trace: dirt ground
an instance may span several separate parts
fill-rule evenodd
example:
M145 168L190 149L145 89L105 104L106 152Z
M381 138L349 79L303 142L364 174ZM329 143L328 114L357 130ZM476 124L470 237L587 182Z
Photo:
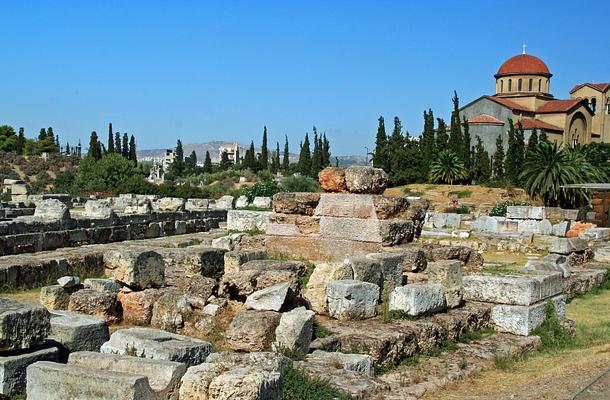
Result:
M423 196L431 202L432 208L436 211L443 211L454 204L454 201L467 206L473 211L487 211L497 204L507 200L516 201L528 201L533 203L526 194L524 190L515 188L492 188L475 185L443 185L421 184L413 184L387 189L385 195L404 195Z

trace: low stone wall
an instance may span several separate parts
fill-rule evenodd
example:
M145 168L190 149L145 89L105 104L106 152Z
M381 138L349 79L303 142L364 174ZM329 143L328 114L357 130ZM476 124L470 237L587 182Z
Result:
M0 255L5 255L30 253L67 247L151 238L189 233L202 232L218 227L219 222L226 220L226 210L221 210L169 212L144 214L122 215L112 218L103 219L73 218L62 220L46 220L33 217L21 218L14 220L0 222Z

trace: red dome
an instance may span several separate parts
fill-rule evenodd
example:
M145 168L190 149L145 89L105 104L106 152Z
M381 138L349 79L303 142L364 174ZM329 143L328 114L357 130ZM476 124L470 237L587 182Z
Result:
M497 72L496 76L522 74L533 74L538 75L551 76L549 69L542 60L534 56L527 54L520 54L513 57L504 62Z

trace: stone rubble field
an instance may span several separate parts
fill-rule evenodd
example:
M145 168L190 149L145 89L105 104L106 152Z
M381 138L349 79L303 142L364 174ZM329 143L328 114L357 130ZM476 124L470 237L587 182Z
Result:
M319 174L324 193L279 193L271 198L222 198L218 200L158 198L125 194L109 200L88 200L80 207L64 197L32 199L33 214L0 220L0 286L7 293L0 298L0 397L25 394L29 400L104 399L281 399L286 377L296 369L355 398L416 399L449 383L493 365L494 358L514 356L535 349L541 340L532 334L546 320L549 303L564 326L573 331L573 324L564 318L567 301L606 282L610 252L604 228L590 228L566 237L577 223L574 212L540 207L510 207L507 219L479 216L470 220L429 212L426 199L382 194L388 181L383 171L369 167L327 168ZM543 249L521 266L487 263L482 247L506 248L512 242L511 252L527 254ZM11 299L10 290L41 287L37 305ZM266 210L243 210L250 205ZM454 230L468 232L460 239ZM84 234L81 242L69 239ZM28 239L40 244L28 247Z

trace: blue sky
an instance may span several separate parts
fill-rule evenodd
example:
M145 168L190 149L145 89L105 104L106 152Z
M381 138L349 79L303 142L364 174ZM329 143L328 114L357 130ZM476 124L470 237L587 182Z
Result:
M607 17L610 13L610 1L592 1L582 5L571 1L503 2L479 1L306 1L3 1L0 34L2 96L0 100L0 124L23 126L31 137L42 127L52 126L63 142L77 143L79 137L85 145L92 129L106 139L108 121L118 130L136 135L139 148L173 147L178 137L187 143L221 140L259 141L265 124L272 142L288 134L292 152L313 124L328 134L334 155L364 154L364 146L373 146L378 115L385 115L389 131L392 118L397 114L410 134L421 134L423 109L432 108L436 115L448 117L453 89L457 90L463 104L494 90L494 74L504 60L520 52L522 43L528 43L528 52L542 58L554 74L550 88L557 98L566 98L571 87L583 81L610 82L610 33Z

